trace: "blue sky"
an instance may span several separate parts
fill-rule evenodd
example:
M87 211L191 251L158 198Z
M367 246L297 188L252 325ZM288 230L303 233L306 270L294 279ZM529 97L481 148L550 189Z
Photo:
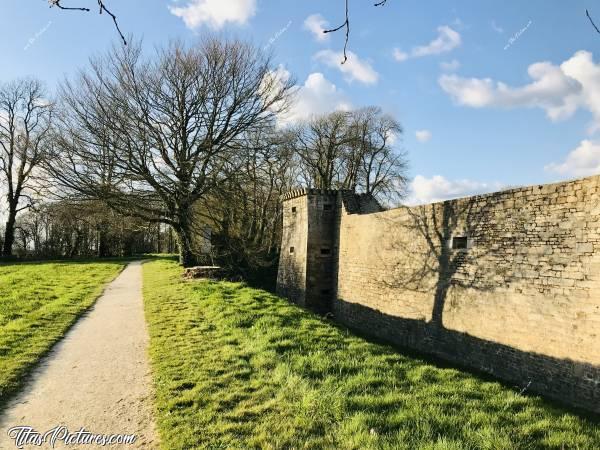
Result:
M350 0L350 60L343 66L338 64L343 46L342 31L323 39L317 30L324 25L335 26L343 21L343 0L178 0L106 0L126 34L142 39L149 49L177 37L192 42L208 30L240 37L273 50L275 63L295 78L300 88L293 119L341 108L378 105L398 118L405 131L396 144L408 151L413 192L411 202L423 202L511 186L542 183L600 173L600 47L600 39L584 15L587 7L600 23L600 2L579 0L444 1L388 0L385 6L374 8L372 0ZM97 14L51 10L44 0L0 0L0 82L31 74L44 80L52 90L60 80L85 66L89 56L105 51L118 37L109 18ZM95 0L63 0L64 6L94 6Z

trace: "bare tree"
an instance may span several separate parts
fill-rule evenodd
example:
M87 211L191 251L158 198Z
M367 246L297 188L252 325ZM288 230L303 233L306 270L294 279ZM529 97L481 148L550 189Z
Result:
M348 133L350 115L345 112L335 112L327 115L315 117L297 127L294 132L295 138L295 150L300 160L303 171L303 184L313 187L324 189L331 189L344 186L339 186L337 182L341 175L340 174L345 147L350 143L351 137Z
M299 161L300 174L300 184L323 189L349 189L373 195L388 202L397 202L404 194L407 182L406 170L408 165L405 153L395 148L393 144L402 132L401 126L392 116L385 114L378 107L369 107L350 112L336 112L323 116L314 118L296 127L293 131L292 145Z
M240 160L238 166L242 169L231 175L226 183L222 184L201 202L207 204L199 210L203 222L209 224L213 232L214 251L221 263L248 278L257 273L275 267L280 239L281 223L281 195L293 188L295 163L290 146L284 144L288 135L277 132L272 126L247 135L245 143L235 157Z
M190 266L194 261L192 238L194 204L224 182L235 172L238 161L233 156L243 145L246 134L273 123L276 114L287 106L287 96L293 85L293 80L284 81L276 76L269 57L252 45L236 40L223 40L209 37L191 48L177 42L157 51L153 59L142 56L140 44L117 48L104 57L93 61L88 71L82 73L74 83L66 82L61 89L62 105L65 111L60 120L54 161L48 168L65 187L85 197L99 198L121 213L138 217L150 222L160 222L170 225L177 235L181 264Z
M382 200L396 202L404 195L408 179L406 173L408 166L406 153L394 147L395 141L399 139L402 132L402 128L398 121L390 115L383 113L380 107L366 107L353 112L349 132L351 138L349 148L345 160L345 179L343 184L361 192L378 196Z
M52 105L47 100L44 89L40 81L33 79L23 79L5 84L0 87L0 173L6 188L7 216L2 251L2 256L11 256L15 235L15 222L18 213L31 207L33 202L32 195L36 189L35 178L35 171L42 164L46 157L51 118Z

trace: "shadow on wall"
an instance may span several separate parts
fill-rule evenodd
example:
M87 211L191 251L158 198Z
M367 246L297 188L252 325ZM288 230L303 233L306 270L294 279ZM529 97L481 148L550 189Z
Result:
M283 254L283 248L281 252L278 272L277 277L277 287L276 291L277 295L284 297L301 306L306 306L306 298L304 282L303 269L293 258Z
M520 266L503 252L511 250L519 240L526 240L530 234L528 228L536 219L528 208L500 207L507 200L499 193L481 197L475 197L410 208L400 208L392 214L388 212L376 219L382 221L384 228L383 236L394 236L378 254L376 264L381 270L383 279L377 281L388 295L401 303L415 293L414 297L428 302L425 311L430 308L431 320L391 315L373 308L378 306L355 303L359 299L339 298L333 304L335 318L347 325L393 344L434 355L464 367L471 367L559 401L600 413L600 366L520 350L511 346L473 336L444 327L444 312L449 293L454 290L464 300L463 293L470 290L476 300L477 294L507 288L515 281L523 281ZM480 320L496 320L492 316Z
M383 341L412 350L421 351L442 358L468 370L474 368L498 378L516 383L527 391L535 392L569 405L600 413L600 367L588 364L519 350L509 346L471 336L467 334L439 327L437 323L392 316L359 304L338 299L334 304L334 316L350 328L364 332L367 328L369 335Z
M496 260L490 263L491 257L499 246L512 246L512 236L524 232L528 217L523 211L506 212L493 207L497 195L487 195L485 200L480 197L475 197L410 208L401 207L406 214L404 220L386 216L382 218L391 229L400 230L399 234L420 239L394 240L385 251L399 254L390 277L381 281L387 289L398 289L432 295L434 300L431 315L431 326L443 328L443 312L450 288L469 289L482 292L493 290L512 283L515 268ZM503 233L491 229L498 223L502 223ZM492 244L490 236L497 239Z

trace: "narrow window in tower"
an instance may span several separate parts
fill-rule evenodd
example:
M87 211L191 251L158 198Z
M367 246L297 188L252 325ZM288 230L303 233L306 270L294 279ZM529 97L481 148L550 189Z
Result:
M297 209L295 206L291 208L292 213L296 213Z
M293 254L295 249L293 246L289 248L291 249L289 250L290 254Z

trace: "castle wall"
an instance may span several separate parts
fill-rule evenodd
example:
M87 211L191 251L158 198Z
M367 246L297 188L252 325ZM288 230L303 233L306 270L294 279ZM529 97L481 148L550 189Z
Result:
M515 384L574 405L600 412L600 176L571 182L523 188L418 207L397 209L370 214L350 214L342 207L339 213L339 255L335 265L337 273L337 294L332 306L336 319L359 330L400 345L433 354L456 363L494 374Z
M337 212L336 204L338 193L307 194L308 221L307 262L306 293L306 306L325 313L331 309L331 302L333 298L335 281L337 274L335 270L334 257L338 253L336 236Z
M333 259L337 256L337 192L312 189L301 189L289 193L284 203L283 214L282 245L280 255L277 285L277 292L298 304L323 312L330 311L337 275Z
M297 191L288 195L284 202L283 211L282 243L281 244L277 284L277 293L302 306L306 306L305 302L306 296L306 283L308 236L308 217L307 198L303 191Z

